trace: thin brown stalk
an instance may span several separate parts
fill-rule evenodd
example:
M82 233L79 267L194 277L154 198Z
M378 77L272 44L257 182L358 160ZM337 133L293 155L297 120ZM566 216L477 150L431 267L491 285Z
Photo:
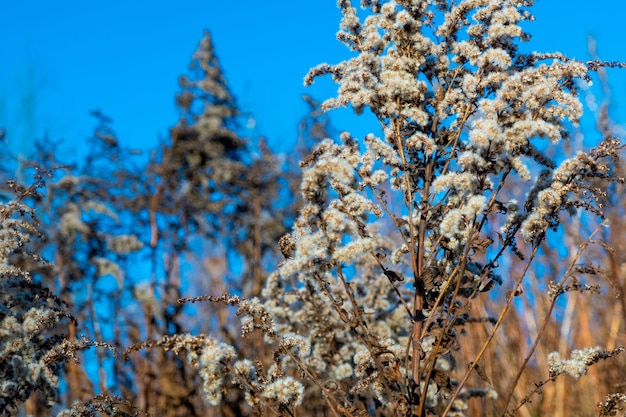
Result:
M497 331L501 325L507 312L510 308L517 289L521 287L521 284L531 264L537 253L539 246L535 245L531 254L526 264L524 269L517 280L516 280L512 290L507 297L507 300L489 336L482 346L479 352L468 368L463 377L454 391L444 412L441 417L446 417L451 410L454 402L471 374L486 351L487 348L492 341Z
M512 398L514 390L518 383L520 378L530 359L534 353L550 321L551 316L555 306L559 295L553 295L551 301L549 308L545 316L541 327L530 349L518 371L511 386L508 391L503 410L502 417L506 415L508 409L508 405ZM607 224L606 220L599 224L585 241L579 245L579 248L557 286L558 288L562 288L565 283L571 276L572 272L584 250L592 240L595 235Z

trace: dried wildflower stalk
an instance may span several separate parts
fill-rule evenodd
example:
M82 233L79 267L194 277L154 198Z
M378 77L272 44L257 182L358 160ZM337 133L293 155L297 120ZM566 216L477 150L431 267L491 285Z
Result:
M338 39L354 51L354 58L335 65L323 64L311 70L304 82L329 74L339 85L338 95L322 104L324 110L350 105L358 113L368 108L380 123L382 135L369 134L361 140L342 132L339 142L323 139L301 163L301 205L292 231L277 242L285 259L265 281L263 265L272 237L282 231L282 221L276 221L277 161L262 145L259 159L249 156L247 143L235 133L237 109L222 76L207 34L193 60L201 77L180 80L185 91L177 98L185 113L172 132L172 142L148 167L153 193L138 194L135 204L147 209L143 233L106 237L107 250L125 256L144 247L166 250L163 304L181 296L180 260L194 234L212 241L225 225L232 228L225 244L246 259L246 282L239 288L252 297L208 296L180 301L207 301L235 307L241 322L241 335L231 333L228 313L211 308L207 326L219 335L189 335L181 322L181 305L168 311L155 297L158 287L154 282L133 296L145 308L146 342L133 343L126 353L137 367L137 407L156 413L162 401L175 400L192 408L193 377L181 363L168 370L165 351L181 356L197 371L197 381L210 405L223 408L222 415L301 415L320 409L334 416L463 416L472 398L494 399L506 393L500 412L507 413L514 389L542 334L541 330L511 386L494 385L479 362L492 344L550 230L559 228L562 212L584 211L601 219L604 183L616 180L611 168L620 143L608 134L594 150L552 159L548 150L557 148L583 115L576 82L586 82L601 63L582 64L557 54L522 54L518 44L528 38L519 25L532 18L527 0L413 1L361 2L369 14L362 20L350 1L339 1L343 16ZM465 346L459 334L477 321L494 323L466 368L456 364ZM101 206L68 206L63 209L60 233L67 237L93 233L81 220L81 210L107 211ZM478 316L471 306L502 285L508 290L493 317ZM66 414L112 413L117 402L112 396L100 404L78 401ZM551 304L569 286L571 274L598 272L572 262L559 284L552 285ZM117 264L103 255L92 259L98 274L118 274ZM598 359L616 355L620 350L596 350L584 362L585 367ZM553 381L567 363L552 356ZM74 187L70 177L55 185L59 190ZM166 383L168 379L185 383L175 391ZM118 143L106 134L102 139L114 149ZM158 380L165 396L150 391ZM506 269L517 258L518 269Z
M356 57L336 65L323 64L311 70L304 81L310 85L317 76L330 75L339 85L338 95L322 104L325 109L351 105L357 113L369 108L381 124L383 136L368 135L362 143L345 132L339 144L325 139L303 163L303 206L292 233L280 241L285 260L269 281L263 294L280 331L297 332L310 339L312 355L305 363L321 379L335 381L348 396L334 397L340 406L354 414L367 413L390 415L461 415L466 404L462 394L469 371L460 383L454 382L455 368L451 354L458 346L457 331L470 318L471 300L504 282L499 267L511 253L526 262L526 271L548 230L558 228L562 210L583 210L600 217L602 192L595 180L613 181L610 166L620 143L610 136L591 152L581 152L559 162L548 157L545 148L558 145L581 118L583 108L578 98L577 80L589 80L590 66L555 54L522 54L517 45L528 38L519 24L532 18L528 1L462 1L457 4L435 1L362 2L372 12L362 21L350 1L339 1L343 16L338 39L353 51ZM507 299L507 307L524 279L522 273ZM374 406L356 399L371 396ZM482 352L470 365L476 370Z
M59 371L64 363L76 360L75 352L93 346L109 346L103 343L96 343L83 338L70 340L63 331L68 322L75 323L75 319L68 311L67 304L32 276L34 271L21 265L35 265L40 269L50 269L50 264L32 250L32 241L41 237L40 224L34 210L29 204L41 197L37 190L45 185L45 181L50 175L36 170L32 186L21 186L11 179L8 183L12 200L0 203L0 415L12 415L15 410L35 393L39 393L44 405L49 406L58 401Z

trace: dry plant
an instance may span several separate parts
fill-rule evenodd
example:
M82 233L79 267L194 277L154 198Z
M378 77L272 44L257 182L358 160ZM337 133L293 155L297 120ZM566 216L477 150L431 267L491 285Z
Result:
M599 232L593 244L586 247L584 256L569 274L567 270L579 248L597 225L587 217L579 215L562 218L562 228L555 238L559 239L560 245L550 245L550 238L542 244L535 266L529 273L525 293L516 309L512 310L503 325L505 332L493 343L485 364L489 373L524 360L531 343L536 339L535 354L529 358L523 373L500 376L500 381L513 390L509 394L517 404L511 409L521 416L540 415L562 416L577 415L617 415L621 405L609 411L623 392L626 358L622 356L590 368L586 377L581 379L582 354L594 352L576 347L583 346L597 348L601 344L609 352L625 344L623 298L624 284L620 269L621 239L623 204L623 183L615 182L608 187L606 196L600 200L607 223ZM580 147L583 139L598 141L621 135L623 130L609 119L609 88L604 69L600 69L596 77L603 97L598 106L598 93L594 93L585 82L579 84L583 96L596 120L597 131L578 132L574 129L573 140L556 149L556 153L563 154ZM564 288L568 295L560 294L557 301L546 295L547 286L568 275ZM469 415L494 414L503 399L491 404L473 404L473 412ZM491 300L481 300L472 307L478 311L494 311L498 304ZM617 177L624 177L623 163L616 159L611 166ZM579 381L572 385L572 378ZM468 337L467 342L472 343L473 339ZM567 373L570 377L558 377ZM602 182L598 181L597 186L602 187ZM520 378L516 384L513 378Z
M238 109L227 87L207 32L193 58L190 77L180 77L182 92L178 97L182 118L171 130L171 137L147 157L121 146L111 126L111 119L96 111L97 124L84 160L72 164L58 159L59 142L41 142L30 159L22 164L26 171L39 167L51 173L45 188L39 180L40 194L27 194L42 223L28 230L39 233L42 239L19 243L9 261L13 270L32 277L72 314L72 319L58 322L58 340L82 347L79 351L60 357L51 374L62 384L32 386L17 397L8 385L0 410L6 414L11 410L36 416L51 414L46 405L53 404L52 413L81 416L141 414L167 416L205 415L207 406L201 391L196 389L200 377L195 369L167 351L167 344L150 343L172 335L183 335L191 332L216 334L235 345L241 338L231 324L232 318L225 310L209 307L193 313L176 301L186 293L238 289L248 296L259 295L268 270L279 254L275 242L286 232L286 216L294 216L289 193L289 180L282 178L280 161L261 140L255 147L236 134ZM227 415L240 415L244 400L235 394L223 408ZM20 334L8 332L1 345L10 347ZM0 168L4 178L10 178L13 166L5 160ZM51 262L44 262L27 254L43 255ZM13 293L3 293L3 309ZM20 288L38 299L36 289ZM111 349L84 349L103 344ZM6 375L7 385L18 378ZM258 351L250 344L250 355ZM34 209L20 212L35 215ZM7 203L12 194L7 187ZM198 316L212 319L200 321Z
M53 293L35 274L27 269L36 270L31 266L36 265L40 271L48 271L53 267L39 255L29 250L33 241L43 237L35 210L31 206L33 201L41 201L40 189L45 186L45 181L51 176L50 172L36 170L32 186L22 186L11 180L7 181L8 191L2 196L8 199L0 205L0 241L2 246L0 272L0 352L0 415L10 415L10 410L27 401L27 411L30 415L44 413L46 409L59 401L59 370L64 366L69 366L78 359L79 352L90 347L113 348L109 344L84 338L69 337L66 327L76 326L76 320L64 300ZM97 408L111 402L112 397L102 396L93 399L92 405ZM18 265L31 265L28 269Z
M39 195L44 176L36 174L34 187L9 186L0 214L3 251L1 263L0 411L45 415L49 404L59 416L142 415L175 416L400 416L615 415L625 409L623 337L625 327L623 233L623 166L618 158L621 146L605 105L597 115L599 140L586 151L571 139L582 117L581 92L586 94L595 73L624 64L573 60L558 53L524 53L521 46L528 38L521 25L532 19L530 0L431 0L361 1L361 13L347 0L338 1L343 17L338 37L354 56L336 65L322 64L308 72L304 84L329 74L339 86L338 94L320 106L307 97L311 112L300 126L301 175L281 172L285 165L262 141L252 144L237 133L239 110L222 73L208 32L192 59L192 76L181 77L180 120L146 162L121 146L101 113L86 162L73 166L58 162L50 144L40 147L32 165L51 173L48 188ZM325 111L344 106L372 113L382 128L360 140L344 131L335 142ZM35 233L44 237L40 243L29 240ZM300 196L289 194L297 184Z
M571 290L590 291L577 277L601 272L587 260L587 247L597 244L604 226L602 204L608 184L624 181L613 171L620 143L613 135L605 136L596 148L551 158L550 150L566 140L583 115L577 82L589 82L594 69L622 64L574 61L560 54L521 53L519 47L528 37L519 24L532 18L529 1L463 1L457 4L435 1L361 2L369 12L363 20L349 1L338 2L344 15L338 37L356 56L337 65L321 64L306 75L305 84L328 73L339 86L338 96L323 103L324 110L349 105L358 113L369 108L382 126L382 138L369 134L361 142L344 132L339 143L325 139L301 164L303 205L292 232L279 240L285 260L268 279L261 299L242 300L237 297L205 297L210 300L238 306L244 336L261 330L268 344L275 346L274 365L265 371L248 358L236 358L232 347L211 341L207 356L222 358L212 377L211 400L217 405L228 378L245 390L250 407L265 405L280 415L296 415L323 408L326 415L463 415L471 398L501 399L496 414L512 413L528 399L513 396L563 294ZM483 369L486 355L518 296L521 300L536 264L559 238L561 220L574 215L596 224L586 237L578 233L577 247L557 269L561 276L541 280L545 308L536 318L538 328L522 357L489 375ZM567 373L578 380L593 363L616 356L624 349L589 346L572 352L570 360L551 352L546 360L549 381ZM493 306L485 315L471 308L480 299L491 299ZM473 323L487 324L485 332L459 336L473 329ZM467 357L465 339L479 347ZM480 378L468 385L473 374Z

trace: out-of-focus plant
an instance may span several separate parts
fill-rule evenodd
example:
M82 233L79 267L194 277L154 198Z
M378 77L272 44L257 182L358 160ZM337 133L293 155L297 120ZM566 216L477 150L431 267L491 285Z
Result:
M240 339L226 310L205 305L194 314L177 301L180 297L200 291L221 294L229 289L251 298L259 294L269 269L280 256L275 243L286 231L286 222L294 218L289 179L282 176L283 161L260 140L257 146L237 135L239 110L226 84L207 32L193 58L190 77L181 77L182 92L178 97L182 117L168 139L147 158L122 146L111 126L111 120L98 111L93 113L98 122L85 156L79 161L62 162L57 151L63 143L43 141L22 167L26 171L38 166L51 172L47 185L33 203L40 219L41 240L28 242L28 250L52 260L44 264L18 250L10 259L11 266L32 274L74 317L59 324L59 341L77 341L88 347L106 340L111 348L72 353L77 361L61 361L55 369L60 384L45 390L42 385L13 398L11 405L18 405L30 397L23 410L34 416L50 414L31 393L44 390L44 399L56 396L55 405L68 407L64 415L89 415L142 412L154 415L205 415L206 407L201 390L195 390L202 374L169 353L170 345L150 343L165 337L203 332L214 334L236 345ZM244 393L230 397L230 415L239 415ZM9 178L10 160L1 166L4 177ZM132 346L123 360L115 356ZM252 355L256 347L240 345Z
M37 195L37 188L45 180L39 174L36 179L37 183L29 187L21 187L14 183L9 184L14 192L11 200L3 201L0 207L1 236L0 265L0 295L1 299L0 318L1 325L0 334L0 413L10 416L10 411L26 400L36 391L40 392L48 403L53 403L56 399L58 383L58 351L64 351L63 335L56 335L52 333L61 321L73 319L67 312L61 300L44 287L33 281L29 271L16 267L10 261L11 256L30 242L32 237L39 237L38 222L32 208L27 205L25 200ZM30 256L35 263L44 263L38 255L26 253L22 256Z
M75 325L76 319L70 312L67 304L50 289L46 282L41 280L40 272L53 269L52 265L31 249L35 247L34 241L43 237L41 225L32 202L40 202L42 197L39 192L51 174L37 170L34 176L34 184L25 187L8 179L7 200L0 202L0 289L0 415L11 415L23 403L30 399L29 413L35 414L44 412L50 406L58 403L62 367L75 360L77 353L92 346L110 348L108 344L83 338L70 337L66 327ZM109 399L102 397L103 403Z
M192 59L190 77L180 77L182 92L176 99L183 112L180 121L171 131L171 140L163 145L148 167L148 181L153 187L147 203L149 240L145 245L151 248L152 273L147 293L160 295L156 304L162 308L163 320L146 320L146 335L126 352L130 361L134 363L141 359L150 375L161 375L141 395L140 406L152 413L161 413L167 408L175 415L202 414L203 407L196 389L197 378L189 376L193 369L179 363L171 356L163 356L164 351L195 353L204 342L196 342L189 332L213 334L239 347L240 351L253 355L258 345L239 344L240 337L232 325L233 316L223 309L205 305L198 310L196 319L183 312L183 304L177 303L186 291L198 291L220 294L232 290L251 298L259 294L273 259L277 259L276 242L286 230L286 222L290 212L290 196L281 191L281 187L288 190L288 183L281 175L281 160L269 150L263 139L255 146L237 134L239 110L223 75L210 38L207 31ZM225 398L223 407L227 416L242 414L243 392ZM177 344L190 343L186 351L158 339L178 335ZM155 388L162 387L162 403L155 407ZM186 412L171 406L172 402L185 404ZM194 366L204 362L191 361ZM200 369L200 377L206 373Z

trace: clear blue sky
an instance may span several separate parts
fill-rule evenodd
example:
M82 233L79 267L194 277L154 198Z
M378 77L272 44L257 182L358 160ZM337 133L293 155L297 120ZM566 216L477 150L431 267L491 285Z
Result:
M306 108L299 97L306 92L322 99L334 93L331 81L322 82L307 90L302 86L302 78L310 67L322 62L336 63L348 56L347 50L334 39L340 17L334 0L250 1L231 2L210 0L151 1L2 0L0 23L0 126L5 126L11 140L23 152L34 138L41 138L46 131L51 138L64 138L79 147L95 125L88 111L98 109L113 118L113 127L124 144L144 148L154 145L179 118L174 103L178 76L184 73L205 28L210 30L227 79L243 110L252 113L257 121L256 129L250 133L267 135L274 147L282 149L296 137L296 125ZM587 36L592 35L597 41L600 58L608 60L626 60L626 23L626 3L621 0L538 0L534 10L536 21L529 26L533 50L560 51L579 59L587 59ZM625 115L626 71L610 71L615 116ZM344 112L333 116L336 128L364 134L363 128Z

